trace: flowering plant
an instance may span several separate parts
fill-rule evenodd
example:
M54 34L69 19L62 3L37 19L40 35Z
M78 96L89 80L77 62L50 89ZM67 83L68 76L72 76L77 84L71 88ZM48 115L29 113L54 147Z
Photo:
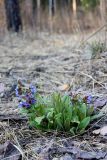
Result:
M29 86L25 86L21 81L18 81L18 84L16 88L16 96L17 96L20 103L19 102L19 107L27 108L25 109L32 108L30 107L36 103L35 95L36 93L36 89L31 83Z
M29 120L30 125L38 129L44 130L48 130L52 129L56 130L65 131L71 132L73 135L78 133L82 133L90 123L91 121L92 120L98 117L98 115L95 115L95 111L93 106L91 105L92 97L88 96L81 98L81 96L76 94L68 95L63 95L63 96L59 93L53 93L52 95L45 97L47 96L41 96L41 95L37 93L36 87L31 84L26 85L24 84L20 81L18 81L18 84L16 88L16 96L18 97L19 103L19 107L21 110L21 112L27 115Z

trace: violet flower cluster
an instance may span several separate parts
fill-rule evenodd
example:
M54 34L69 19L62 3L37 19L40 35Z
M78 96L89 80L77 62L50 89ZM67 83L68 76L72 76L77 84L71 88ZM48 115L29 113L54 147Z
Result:
M89 97L88 95L86 99L88 104L90 104L92 101L92 96L90 94Z
M87 104L91 104L92 102L92 96L90 95L88 95L82 98L80 95L81 94L77 94L73 93L75 94L71 93L70 94L71 100L74 102L83 102Z
M92 96L90 95L86 96L83 98L83 100L84 102L88 104L91 104L92 102Z
M16 95L19 101L19 107L28 109L29 108L33 105L36 104L36 98L35 100L36 91L37 91L35 86L34 86L31 84L30 84L27 86L20 81L20 84L19 82L15 90L16 91Z

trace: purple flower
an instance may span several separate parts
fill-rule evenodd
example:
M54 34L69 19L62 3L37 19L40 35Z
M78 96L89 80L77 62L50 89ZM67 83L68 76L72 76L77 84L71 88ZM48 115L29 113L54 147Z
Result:
M35 94L36 92L36 87L31 84L30 83L30 87L29 87L32 94Z
M29 108L30 106L30 104L26 102L20 102L19 104L19 108L26 107L24 108Z
M90 95L88 96L87 97L87 103L90 104L92 100L92 96Z
M35 98L34 100L33 98L31 101L31 104L35 104L36 102Z
M16 96L19 97L18 85L15 90L16 92Z
M26 101L30 104L35 104L36 102L35 96L31 94L27 94L25 97Z
M36 87L31 84L27 87L26 85L22 85L19 83L15 90L16 92L16 96L17 96L20 103L19 102L19 107L29 108L33 105L36 104L35 94L36 92Z

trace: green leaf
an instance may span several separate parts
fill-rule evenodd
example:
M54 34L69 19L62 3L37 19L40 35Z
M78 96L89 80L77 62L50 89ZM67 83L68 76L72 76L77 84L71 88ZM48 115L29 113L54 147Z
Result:
M87 117L83 119L78 126L78 129L81 130L85 129L89 124L90 122L90 117Z
M54 114L54 109L52 108L50 108L48 114L47 112L47 116L46 117L49 123L53 124Z
M77 115L73 115L72 119L71 120L72 123L75 123L80 124L80 123L79 119Z
M91 116L91 121L92 121L101 117L104 116L104 113L100 112L101 113Z
M52 107L48 112L46 117L49 119L53 118L54 109Z
M66 131L69 131L70 128L71 118L69 117L65 119L64 122L64 127Z
M78 109L78 115L80 120L84 120L82 119L86 118L87 107L85 103L83 103Z
M45 117L46 116L39 116L41 117L37 117L36 116L35 121L37 124L38 125L40 125L42 121Z
M94 111L94 107L92 106L88 107L87 108L87 116L91 116L92 115Z
M20 110L20 114L21 113L25 115L29 113L29 110L24 108L21 108Z
M62 103L66 105L64 106L66 106L70 105L71 101L70 97L67 95L66 95L62 97Z
M61 120L62 113L58 113L60 114L55 115L55 119L59 121Z
M29 121L30 126L33 127L37 127L36 123L34 122L36 121Z
M58 129L59 129L63 128L62 121L61 116L62 118L62 113L58 113L60 114L55 115L55 118L54 116L57 128Z
M58 93L54 93L51 98L52 107L54 108L55 112L55 114L57 114L61 112L62 108L61 95Z
M70 130L70 132L74 137L75 133L76 128L74 127L73 126Z

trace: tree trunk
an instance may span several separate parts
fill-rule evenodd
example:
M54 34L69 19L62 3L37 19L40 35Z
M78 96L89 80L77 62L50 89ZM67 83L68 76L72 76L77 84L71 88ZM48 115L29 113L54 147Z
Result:
M41 5L41 1L39 0L37 0L37 19L40 25L40 11L41 7L40 9Z
M10 32L10 29L12 31L19 32L22 28L22 23L20 14L19 1L17 0L5 0L4 3L5 3L5 7L7 20L7 28Z
M50 30L52 33L53 29L53 18L55 14L56 6L56 0L49 0L49 18Z
M32 0L32 8L33 16L35 16L35 14L37 6L37 0Z
M103 26L106 22L106 1L104 0L100 0L100 9L101 15L101 19Z
M74 19L77 19L77 4L76 0L73 0L73 4L72 5L73 9L73 13Z
M49 0L49 13L50 17L55 15L56 4L56 0Z

